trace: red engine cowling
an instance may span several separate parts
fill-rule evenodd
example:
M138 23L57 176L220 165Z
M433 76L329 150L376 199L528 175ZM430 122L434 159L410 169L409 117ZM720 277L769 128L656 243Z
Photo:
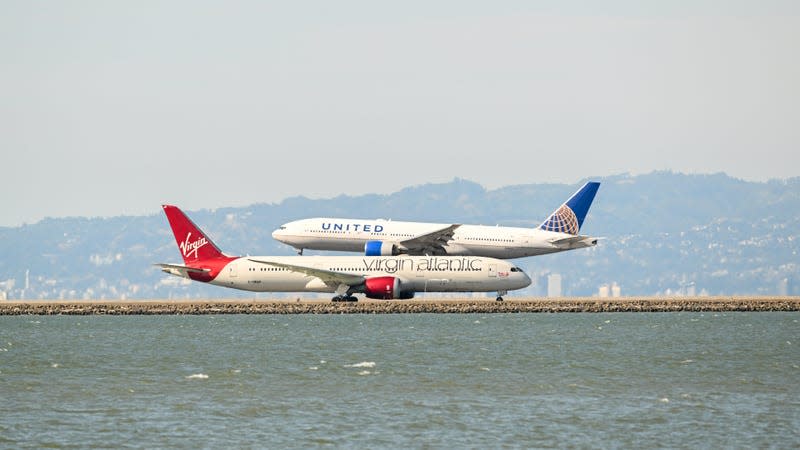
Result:
M364 292L366 297L374 299L408 299L412 298L414 294L413 291L409 292L404 292L402 288L402 284L401 280L395 277L388 276L369 278L365 281Z

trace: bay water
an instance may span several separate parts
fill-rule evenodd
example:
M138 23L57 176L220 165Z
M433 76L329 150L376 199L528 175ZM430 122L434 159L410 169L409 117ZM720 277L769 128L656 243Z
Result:
M0 316L0 448L580 448L799 448L800 440L800 313L618 313L610 314L448 314L143 316Z

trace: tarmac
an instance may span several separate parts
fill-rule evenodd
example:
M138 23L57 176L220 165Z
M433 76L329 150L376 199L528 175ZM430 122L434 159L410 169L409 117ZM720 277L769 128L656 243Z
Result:
M393 300L379 300L361 299L356 302L334 302L317 299L268 299L246 300L235 299L145 300L61 300L0 301L0 315L191 315L214 314L396 314L419 313L538 313L621 312L733 312L800 311L800 297L731 296L727 297L630 297L608 298L589 297L575 298L556 298L506 297L506 301L498 302L491 298L452 298Z

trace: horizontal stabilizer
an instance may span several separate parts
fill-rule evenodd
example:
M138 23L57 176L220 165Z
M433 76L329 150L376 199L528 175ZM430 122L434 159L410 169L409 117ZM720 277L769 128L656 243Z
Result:
M590 236L578 235L549 241L552 245L558 248L567 250L568 249L572 249L588 247L593 246L597 244L598 238L592 237Z
M200 273L206 273L210 272L210 269L200 268L196 268L183 265L175 264L167 264L162 263L153 265L161 267L163 271L170 273L174 273L172 271Z

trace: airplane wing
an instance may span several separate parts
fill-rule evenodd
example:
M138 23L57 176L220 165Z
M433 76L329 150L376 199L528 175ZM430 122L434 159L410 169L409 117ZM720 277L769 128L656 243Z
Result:
M210 269L199 268L195 268L183 265L177 264L170 264L161 263L153 265L160 267L165 271L176 270L180 272L184 272L205 273L210 272Z
M453 237L455 230L462 224L454 224L449 226L426 234L420 235L410 239L398 242L408 250L410 254L439 255L446 255L444 247Z
M248 258L250 261L282 268L292 271L303 273L307 275L316 277L323 281L326 285L337 287L342 285L355 286L365 283L366 278L360 275L355 275L342 272L333 271L305 266L288 264L254 259Z

